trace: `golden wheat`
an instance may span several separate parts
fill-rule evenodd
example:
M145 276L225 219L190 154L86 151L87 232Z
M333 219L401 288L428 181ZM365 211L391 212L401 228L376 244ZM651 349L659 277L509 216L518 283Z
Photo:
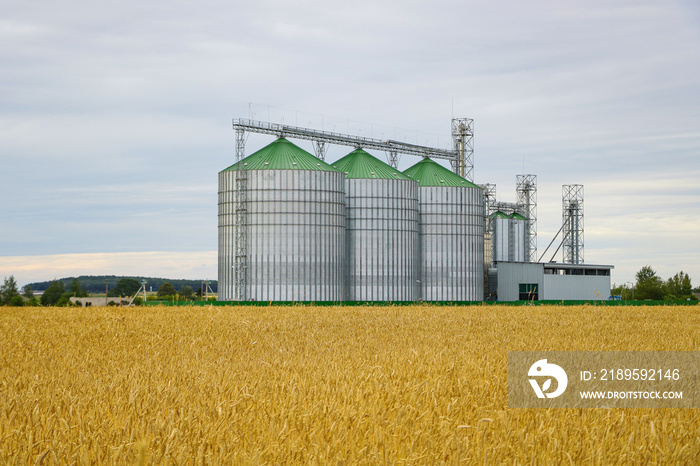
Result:
M700 307L567 307L443 306L419 305L400 307L184 307L55 309L37 308L0 308L0 461L4 464L166 464L367 463L431 464L440 463L668 463L693 464L700 455L700 415L697 409L509 409L507 405L507 350L699 350Z

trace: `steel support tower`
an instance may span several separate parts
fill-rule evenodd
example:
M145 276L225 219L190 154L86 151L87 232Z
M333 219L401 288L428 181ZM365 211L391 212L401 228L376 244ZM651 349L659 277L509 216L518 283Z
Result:
M562 186L562 222L564 231L563 246L563 262L573 264L584 264L584 242L583 238L584 232L583 206L584 198L584 192L583 185L577 184Z
M491 231L491 215L497 210L496 205L496 185L494 184L479 185L484 190L485 226L486 226L485 231L490 234Z
M325 161L325 157L328 147L324 141L314 141L314 149L316 157L323 161Z
M488 268L493 262L492 247L492 238L493 228L491 216L496 210L495 208L496 202L496 185L494 184L479 185L483 189L484 195L484 223L485 227L484 234L484 248L485 292L488 291L488 278L487 274Z
M234 279L234 285L233 296L235 301L246 301L246 280L247 258L247 172L238 164L245 156L245 132L241 129L236 129L236 164L233 171L234 181L234 204L235 208L234 215L234 246L235 253L233 269Z
M525 259L530 262L537 262L537 176L532 174L525 174L523 175L516 175L516 182L517 202L521 207L523 211L523 215L526 219Z
M451 133L453 141L453 148L456 156L451 162L453 170L455 173L472 182L474 181L473 166L474 140L474 120L466 118L452 118Z
M383 140L312 129L300 127L241 118L233 120L233 128L236 132L237 156L242 155L245 147L244 132L250 132L275 135L279 137L288 137L312 141L314 145L314 150L318 158L324 160L328 145L333 144L358 148L382 150L387 154L387 159L390 166L398 168L399 155L404 154L449 160L454 172L473 182L473 158L474 146L473 119L452 119L453 150L435 148L402 142L394 140Z

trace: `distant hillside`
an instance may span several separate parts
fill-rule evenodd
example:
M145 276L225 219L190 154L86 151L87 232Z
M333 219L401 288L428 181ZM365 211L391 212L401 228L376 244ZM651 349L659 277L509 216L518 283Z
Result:
M111 290L116 287L118 281L124 278L129 278L137 280L140 284L143 280L147 280L147 291L157 291L163 283L168 282L172 284L178 292L184 286L189 286L195 291L199 289L202 285L202 280L195 280L173 279L148 277L103 275L101 276L89 276L69 277L57 279L65 284L67 290L72 282L76 277L80 283L82 288L86 290L90 293L104 293L106 283ZM37 291L43 291L47 289L49 285L52 281L38 282L29 284L32 290ZM209 285L214 292L217 292L217 280L210 280Z

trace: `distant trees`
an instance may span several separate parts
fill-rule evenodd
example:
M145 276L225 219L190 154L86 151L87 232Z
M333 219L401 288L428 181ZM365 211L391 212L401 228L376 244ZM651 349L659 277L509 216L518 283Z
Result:
M17 306L21 306L25 303L22 298L19 294L17 284L12 274L9 278L5 278L2 287L0 287L0 303L4 305Z
M630 300L634 299L633 287L632 289L626 284L621 285L617 285L613 284L611 288L611 295L616 296L620 296L622 300Z
M649 300L696 300L697 298L692 294L693 290L690 277L682 271L665 281L658 276L651 266L644 266L636 274L636 281L634 288L630 289L624 285L614 288L611 293L622 295L622 299Z
M25 299L25 304L29 306L35 306L39 305L39 301L36 296L35 297L32 289L31 286L27 285L24 288L23 295L24 301Z
M159 288L157 293L157 297L160 298L169 299L176 295L177 293L175 289L171 283L165 281Z
M4 283L0 289L0 304L14 306L22 306L26 304L30 306L35 306L40 304L46 306L62 306L73 305L70 301L70 297L85 297L89 296L88 292L81 287L80 283L76 278L72 281L68 291L66 291L64 283L59 280L52 281L42 295L40 300L35 297L31 285L25 286L22 295L20 295L16 282L13 276L4 279Z
M181 287L179 293L170 282L164 282L159 288L157 294L157 298L160 300L175 300L190 301L195 300L196 296L193 288L187 285Z
M180 299L188 301L194 299L195 295L193 290L192 287L188 286L183 286L180 291L179 296L180 294Z
M664 298L663 281L650 266L645 266L636 273L636 283L634 291L635 299L642 300L647 299L656 300L660 300Z
M10 300L8 304L10 306L16 307L23 306L24 304L24 299L19 295L14 295Z
M121 278L117 283L116 287L109 291L108 295L112 297L127 296L134 296L138 291L141 285L138 281L132 278Z
M90 296L89 290L83 287L80 279L74 278L70 279L70 283L65 279L55 279L48 284L40 297L35 296L31 285L25 285L21 295L14 276L5 278L0 289L0 305L19 306L27 305L32 306L42 305L47 306L72 306L71 298L84 298ZM203 295L200 287L195 294L192 286L182 285L179 292L171 282L167 281L162 283L158 290L157 299L169 301L174 300L192 301ZM109 291L108 297L133 296L138 292L141 286L140 282L133 278L125 277L118 281L116 287ZM133 303L138 304L143 302L143 297L136 297ZM176 283L181 283L185 280L180 280ZM149 300L154 297L149 296Z
M88 276L82 275L77 277L71 277L58 278L58 280L63 281L67 289L70 285L72 280L76 278L80 281L82 288L93 294L103 294L105 291L105 285L108 284L111 297L115 287L117 287L121 279L127 278L135 281L128 281L132 286L136 284L140 285L145 279L148 283L149 288L156 290L165 282L169 282L174 286L176 290L184 286L190 286L194 289L200 286L201 280L170 279L154 277L102 275ZM47 289L51 281L29 283L34 291L42 291ZM217 292L217 281L215 280L209 282L214 292ZM122 296L132 295L133 296L138 288L132 293L131 290L122 291Z
M87 291L83 290L77 279L72 281L68 291L65 290L64 282L57 280L52 281L44 292L41 297L41 304L45 306L71 306L70 297L87 297L88 295Z
M664 299L686 299L692 296L692 287L690 278L685 272L681 271L669 279L666 284L665 297Z
M68 291L68 294L73 297L87 297L89 296L88 292L81 287L80 281L76 278L72 280L72 281Z
M62 281L55 280L50 283L48 287L44 292L41 297L41 304L45 306L48 305L56 305L61 298L61 297L65 292L65 286Z

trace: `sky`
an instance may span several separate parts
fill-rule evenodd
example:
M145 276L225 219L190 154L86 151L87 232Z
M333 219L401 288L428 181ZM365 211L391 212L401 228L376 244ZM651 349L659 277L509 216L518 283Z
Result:
M633 282L637 270L648 264L665 280L682 269L700 286L700 4L696 1L446 1L214 1L78 1L50 2L1 0L0 27L0 278L13 275L20 285L69 276L111 274L197 279L217 279L217 173L235 162L234 118L248 118L448 148L451 117L474 118L474 182L496 184L499 201L514 202L516 174L537 174L538 252L542 253L560 227L562 184L584 184L584 262L614 265L612 283ZM248 135L246 156L272 141L272 136ZM334 145L325 160L333 162L353 149ZM403 155L399 167L404 170L419 159ZM309 141L292 141L312 153Z

